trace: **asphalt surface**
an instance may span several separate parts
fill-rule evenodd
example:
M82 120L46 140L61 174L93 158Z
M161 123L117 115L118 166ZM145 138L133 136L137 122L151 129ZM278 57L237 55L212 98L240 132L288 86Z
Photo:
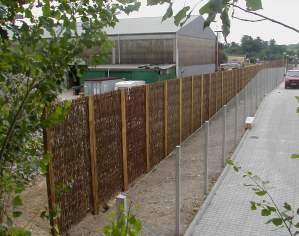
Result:
M261 105L258 111L253 129L248 132L240 145L236 155L236 162L240 164L242 168L253 172L262 178L270 182L268 189L277 203L282 207L284 202L289 202L296 210L299 206L299 159L290 159L289 155L293 153L299 153L299 114L296 113L296 109L299 105L294 96L299 96L299 90L295 89L284 90L284 83L267 95ZM256 236L289 235L286 229L278 229L272 225L264 223L271 218L261 216L260 211L251 211L249 202L262 199L255 195L253 191L244 186L248 181L232 170L228 169L217 189L211 198L211 200L204 210L194 221L194 225L193 229L189 230L189 235L212 236Z

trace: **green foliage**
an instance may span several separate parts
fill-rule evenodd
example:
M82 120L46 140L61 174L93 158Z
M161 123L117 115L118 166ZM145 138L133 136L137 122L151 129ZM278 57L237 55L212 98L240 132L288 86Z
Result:
M241 40L241 44L238 44L234 42L230 43L225 46L225 52L230 55L245 55L248 59L257 60L255 59L267 60L282 59L283 57L283 53L286 52L291 53L286 45L277 45L275 41L276 40L265 41L258 37L256 38L255 39L248 35L244 35ZM293 53L297 53L295 50Z
M128 13L139 8L140 4L137 0L92 0L88 1L44 0L35 1L31 0L3 0L0 4L0 119L0 224L1 235L21 235L16 233L19 229L13 228L13 217L19 217L22 213L17 209L22 203L20 194L33 173L39 169L42 173L46 173L50 159L50 154L43 154L43 146L42 139L43 129L56 125L64 119L70 107L70 102L65 102L63 106L57 106L52 110L52 104L57 102L57 96L63 91L66 80L66 72L69 66L82 58L86 49L95 48L91 61L95 63L103 62L113 45L103 30L107 27L113 27L117 21L116 15L122 12ZM16 19L16 16L23 16L21 20Z
M174 23L177 25L181 25L181 26L189 19L191 15L189 13L187 16L187 12L190 10L190 6L187 6L183 8L174 16Z
M208 27L216 18L219 14L222 23L223 34L226 40L226 38L230 32L230 17L233 17L235 5L241 1L239 0L210 0L199 9L199 14L203 15L207 15L204 25L204 27ZM175 25L183 25L186 21L191 15L194 9L189 6L186 6L180 10L177 14L175 20ZM172 16L171 11L172 13L172 2L168 0L147 0L147 5L154 5L166 3L170 5L169 6L166 12L163 17L163 21L164 20ZM256 11L262 9L262 0L245 0L247 9L249 11Z
M138 236L141 231L142 227L141 221L140 221L132 211L131 207L131 203L127 214L123 214L117 219L118 218L113 219L112 223L111 224L104 227L102 231L105 236L128 236L126 235L133 236ZM122 209L118 209L121 211L125 210L122 208L124 207L119 207Z
M233 160L227 160L226 163L233 168L233 170L239 173L243 173L243 178L249 179L250 183L244 185L249 188L262 200L256 201L250 201L250 209L253 211L261 210L260 211L261 216L266 217L270 217L266 224L272 223L276 227L281 228L285 228L289 235L293 236L299 234L299 231L293 228L299 228L299 222L296 221L294 208L288 203L284 202L280 208L278 203L274 199L267 187L269 182L263 180L258 176L249 171L244 171L241 166L237 165ZM299 215L299 207L296 211L296 214Z
M290 157L290 158L295 159L299 159L299 154L292 154Z
M204 23L204 28L209 26L213 22L220 16L220 19L222 23L222 33L226 41L226 39L230 32L230 19L234 18L242 21L251 22L258 22L266 20L280 25L298 33L299 33L299 29L295 28L277 20L265 16L257 11L263 9L262 0L245 0L246 7L241 6L243 5L241 0L208 0L199 10L199 14L207 16ZM169 8L163 17L163 21L173 15L168 13L172 11L172 1L168 0L147 0L147 5L169 4ZM186 17L180 17L182 21L175 20L176 25L181 25L185 23L187 18L191 15L198 4L203 2L198 0L193 7L189 7L187 11L182 14ZM252 18L241 18L235 15L236 9L240 11L244 12L254 17ZM181 11L187 9L185 8L189 6L185 6Z
M261 0L247 0L246 3L247 9L251 11L256 11L262 9L262 4Z

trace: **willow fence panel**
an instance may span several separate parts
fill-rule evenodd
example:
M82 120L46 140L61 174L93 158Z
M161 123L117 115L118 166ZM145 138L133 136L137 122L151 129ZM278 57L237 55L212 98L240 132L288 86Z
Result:
M92 207L92 200L90 164L89 124L88 121L88 100L85 98L73 100L69 113L63 122L50 129L48 138L50 142L51 162L51 171L49 171L53 178L52 180L55 187L49 189L52 203L52 209L54 210L58 208L61 210L57 223L59 229L63 232L67 231L71 226L71 225L79 222L89 212Z
M149 85L149 129L149 150L150 166L151 168L158 164L165 156L165 152L164 148L165 148L164 142L165 136L164 138L165 133L164 120L165 122L164 115L164 90L165 82L154 83Z
M97 170L98 192L99 201L100 203L108 201L115 193L123 191L123 170L122 147L121 107L121 99L119 91L94 96L94 115L96 139L96 160Z
M147 168L146 145L146 138L145 101L145 86L135 87L126 91L126 119L127 125L126 129L127 149L127 156L128 178L128 182L131 183L137 178L146 172Z

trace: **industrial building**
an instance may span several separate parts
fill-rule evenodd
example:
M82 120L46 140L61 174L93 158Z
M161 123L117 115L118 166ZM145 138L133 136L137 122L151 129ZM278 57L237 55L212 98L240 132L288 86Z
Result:
M173 76L187 76L211 72L215 72L215 63L216 37L213 31L208 27L203 30L204 19L200 16L191 16L182 27L176 26L172 17L163 22L161 17L127 18L119 20L115 27L106 29L107 34L114 43L114 46L108 58L108 64L99 67L90 68L94 77L97 71L101 72L98 76L103 76L109 74L114 77L118 74L133 74L128 72L128 68L123 72L124 65L141 65L141 67L156 65L160 67L164 65L175 65ZM169 79L169 77L164 76L160 77ZM90 73L85 75L89 77ZM154 82L158 77L156 76ZM125 66L127 68L131 66ZM129 76L127 79L130 80Z

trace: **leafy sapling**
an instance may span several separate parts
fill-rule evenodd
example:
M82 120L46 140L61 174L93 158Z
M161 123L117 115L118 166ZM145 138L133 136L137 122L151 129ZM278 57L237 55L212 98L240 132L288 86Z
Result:
M243 178L248 179L250 182L244 185L253 191L261 200L257 201L250 201L250 208L254 211L259 210L261 215L261 216L271 218L265 223L267 224L272 223L275 227L280 228L284 228L288 233L288 234L292 236L299 235L299 221L297 222L295 218L299 215L299 207L296 211L288 202L284 202L282 206L277 203L271 194L268 189L269 182L262 179L250 171L246 171L242 169L243 168L231 160L227 160L226 163L227 165L231 166L234 171L242 174Z
M138 236L141 231L142 227L142 223L141 222L136 216L136 215L133 210L132 206L132 202L130 202L127 212L126 211L124 206L122 203L119 207L118 212L121 212L121 214L117 214L119 215L113 217L111 224L104 227L102 231L105 236Z

